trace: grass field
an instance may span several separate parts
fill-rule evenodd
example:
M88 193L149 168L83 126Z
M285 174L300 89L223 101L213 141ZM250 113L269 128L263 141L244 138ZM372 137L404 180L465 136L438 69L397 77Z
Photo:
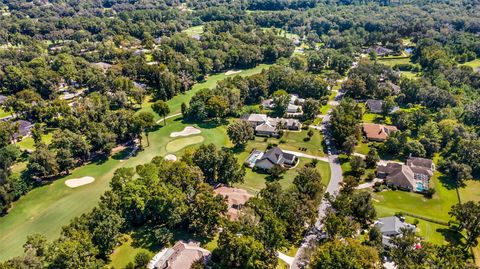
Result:
M167 154L166 145L174 139L169 137L171 132L181 131L187 126L176 118L167 120L167 126L159 128L157 131L150 133L149 137L151 145L140 152L136 156L122 162L115 156L103 162L89 164L74 170L71 175L57 180L47 185L33 190L15 202L9 213L0 219L0 261L22 254L22 246L25 242L27 235L38 233L45 234L48 239L52 240L58 237L62 226L67 225L71 219L89 211L96 205L101 194L108 189L109 182L115 170L122 167L131 167L148 162L154 157ZM168 102L172 112L171 114L178 113L182 102L188 103L193 94L202 88L210 88L215 86L217 82L225 78L225 74L211 75L206 81L195 85L192 90L182 95L177 96ZM196 126L202 129L201 135L204 139L204 143L214 143L220 146L230 146L225 127L206 126ZM63 183L66 179L83 177L90 176L96 178L93 183L74 189L69 188ZM250 75L260 72L269 65L261 65L257 67L242 71L240 75ZM195 144L182 149L175 154L178 155L189 148L195 147L200 144ZM143 110L149 110L151 103L147 103Z
M462 65L469 66L473 68L473 69L478 68L480 67L480 59L476 59L472 61L471 61L461 64Z
M192 36L196 34L201 35L204 31L204 26L202 25L198 25L200 26L193 26L186 29L181 32L188 34L187 35L191 37Z

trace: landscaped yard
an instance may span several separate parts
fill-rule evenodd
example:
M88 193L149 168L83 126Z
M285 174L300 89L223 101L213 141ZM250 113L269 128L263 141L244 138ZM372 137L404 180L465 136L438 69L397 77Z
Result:
M131 167L148 162L155 156L163 156L167 154L166 145L176 138L170 138L170 133L181 131L188 125L179 121L178 117L167 120L167 125L149 134L150 145L133 157L126 160L120 160L119 154L103 162L89 164L74 170L71 175L57 180L45 186L34 189L14 203L12 208L8 214L0 219L0 261L20 255L23 251L22 246L25 242L27 235L38 233L45 234L50 241L60 236L61 227L68 224L71 219L89 211L97 204L99 198L108 188L110 180L115 170L122 167ZM182 102L188 103L192 95L201 88L214 87L217 82L225 78L225 74L211 75L207 81L195 85L192 90L168 101L172 114L178 113ZM218 127L207 125L197 126L202 129L201 135L204 139L203 143L214 143L219 146L230 146L225 126ZM66 179L85 177L90 176L95 178L94 182L78 188L72 189L63 184ZM261 65L257 67L242 71L240 75L249 75L257 73L270 65ZM197 143L181 149L176 155L180 155L188 148L196 147L202 143ZM151 103L147 103L143 110L150 110ZM145 146L147 140L143 139L143 143Z
M249 168L247 168L245 179L245 182L241 184L237 184L237 186L246 190L254 194L258 193L261 189L265 187L265 182L267 182L268 175L254 172ZM269 143L278 143L279 139L267 139L258 137L254 140L249 142L243 151L237 154L238 161L243 164L253 149L264 151L266 150ZM290 187L296 174L296 170L306 164L311 162L311 160L306 158L300 158L299 163L295 168L287 171L279 182L284 188ZM287 150L289 149L298 151L299 144L295 144L295 138L304 137L300 135L307 132L305 130L301 133L290 133L292 134L297 134L290 137L289 136L290 142L281 144L279 144L280 148ZM317 167L322 175L325 186L328 184L330 177L330 168L328 162L318 162ZM314 145L306 145L306 147L314 147ZM321 137L316 138L321 141ZM306 143L301 141L297 143Z
M110 256L111 261L108 267L111 268L125 268L127 264L131 262L134 263L134 258L136 254L143 250L149 252L153 258L154 253L147 249L135 246L132 246L133 240L128 234L125 239L126 240L122 245L115 249L113 253Z
M31 136L23 138L19 143L18 141L17 146L19 146L21 150L34 150L35 148L34 141L32 137ZM42 136L42 142L48 145L50 144L53 138L53 131L47 133Z
M452 205L459 203L455 189L449 188L439 180L440 172L436 172L431 181L431 187L434 187L436 191L432 199L425 198L423 195L417 193L402 191L386 191L374 194L374 204L379 216L391 216L398 212L404 212L442 222L448 222L450 218L448 214ZM441 231L446 231L448 227L435 223L419 219L420 221L420 229L419 234L425 237L426 240L441 244L445 239L442 235ZM412 217L409 221L413 221Z
M269 181L268 174L254 172L251 168L247 168L246 174L244 183L236 184L236 188L237 187L244 189L253 194L256 194L267 185L264 184ZM299 158L299 162L296 167L288 170L283 176L283 178L278 181L283 189L287 189L292 186L293 180L295 178L298 169L311 162L311 159L303 158ZM327 185L330 179L330 168L328 163L320 161L317 164L317 168L322 176L322 181L325 186ZM239 161L243 161L247 158L248 154L240 154L239 156ZM245 157L242 160L241 157Z

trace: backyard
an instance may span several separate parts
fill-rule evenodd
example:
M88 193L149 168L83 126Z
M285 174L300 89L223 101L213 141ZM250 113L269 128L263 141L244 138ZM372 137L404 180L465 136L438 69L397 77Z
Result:
M268 174L258 173L247 167L247 169L244 183L238 184L236 186L246 190L253 194L258 193L261 189L265 187L265 183L269 180ZM249 142L243 151L237 154L238 161L243 164L253 149L264 151L267 149L269 143L276 144L280 140L270 138L265 141L265 138L255 138L255 140ZM311 159L303 158L299 158L299 162L296 167L287 171L279 181L284 189L289 188L292 184L294 178L298 169L311 162ZM298 146L303 145L309 148L320 148L321 139L320 137L320 142L311 142L314 140L308 141L312 144L301 144L306 143L301 140L297 144L293 138L291 142L278 144L281 149L288 150L298 151ZM323 183L327 185L330 178L330 168L328 162L319 161L317 164L317 168L322 176ZM290 133L293 134L297 134L293 137L304 137L296 133ZM322 154L317 156L323 156L323 152ZM308 151L304 152L308 154Z
M437 221L441 223L447 223L450 219L448 213L452 205L458 203L456 190L441 181L441 175L437 170L430 182L431 186L435 188L436 192L431 199L427 198L420 194L411 192L401 191L385 191L373 194L374 203L379 217L387 216L391 216L398 212L403 212L417 216L419 221L419 235L424 236L427 241L439 244L445 243L447 239L451 239L451 233L446 226L425 220L426 219ZM409 217L408 220L412 221L413 217Z

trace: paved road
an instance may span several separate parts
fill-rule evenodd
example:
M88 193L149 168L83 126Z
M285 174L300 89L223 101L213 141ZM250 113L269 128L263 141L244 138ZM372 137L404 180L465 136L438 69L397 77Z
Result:
M340 188L340 184L343 178L342 174L342 170L339 162L337 150L334 148L332 138L327 128L324 127L329 124L331 109L327 115L323 117L321 130L322 128L327 145L330 145L328 159L331 171L331 177L328 185L326 191L332 195L336 195ZM290 268L294 269L303 268L305 263L304 259L305 259L304 255L306 250L316 242L321 234L321 231L323 227L322 221L325 216L328 207L328 203L324 198L321 203L318 209L318 217L316 222L311 231L307 233L302 244L296 254L293 262ZM342 92L337 92L335 100L340 100L342 96Z

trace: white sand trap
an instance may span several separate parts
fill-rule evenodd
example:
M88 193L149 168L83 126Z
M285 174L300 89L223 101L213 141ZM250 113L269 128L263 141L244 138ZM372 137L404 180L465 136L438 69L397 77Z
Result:
M176 156L172 154L169 154L165 156L164 159L168 161L173 161L174 163L177 159L177 156Z
M172 132L170 135L170 137L182 137L199 134L201 133L201 130L198 129L192 126L186 126L183 131L179 132Z
M237 74L243 72L240 70L230 70L226 72L225 75L227 76Z
M88 177L85 177L73 179L66 180L65 183L68 187L73 188L74 188L88 184L93 183L95 179L92 177L86 176Z

